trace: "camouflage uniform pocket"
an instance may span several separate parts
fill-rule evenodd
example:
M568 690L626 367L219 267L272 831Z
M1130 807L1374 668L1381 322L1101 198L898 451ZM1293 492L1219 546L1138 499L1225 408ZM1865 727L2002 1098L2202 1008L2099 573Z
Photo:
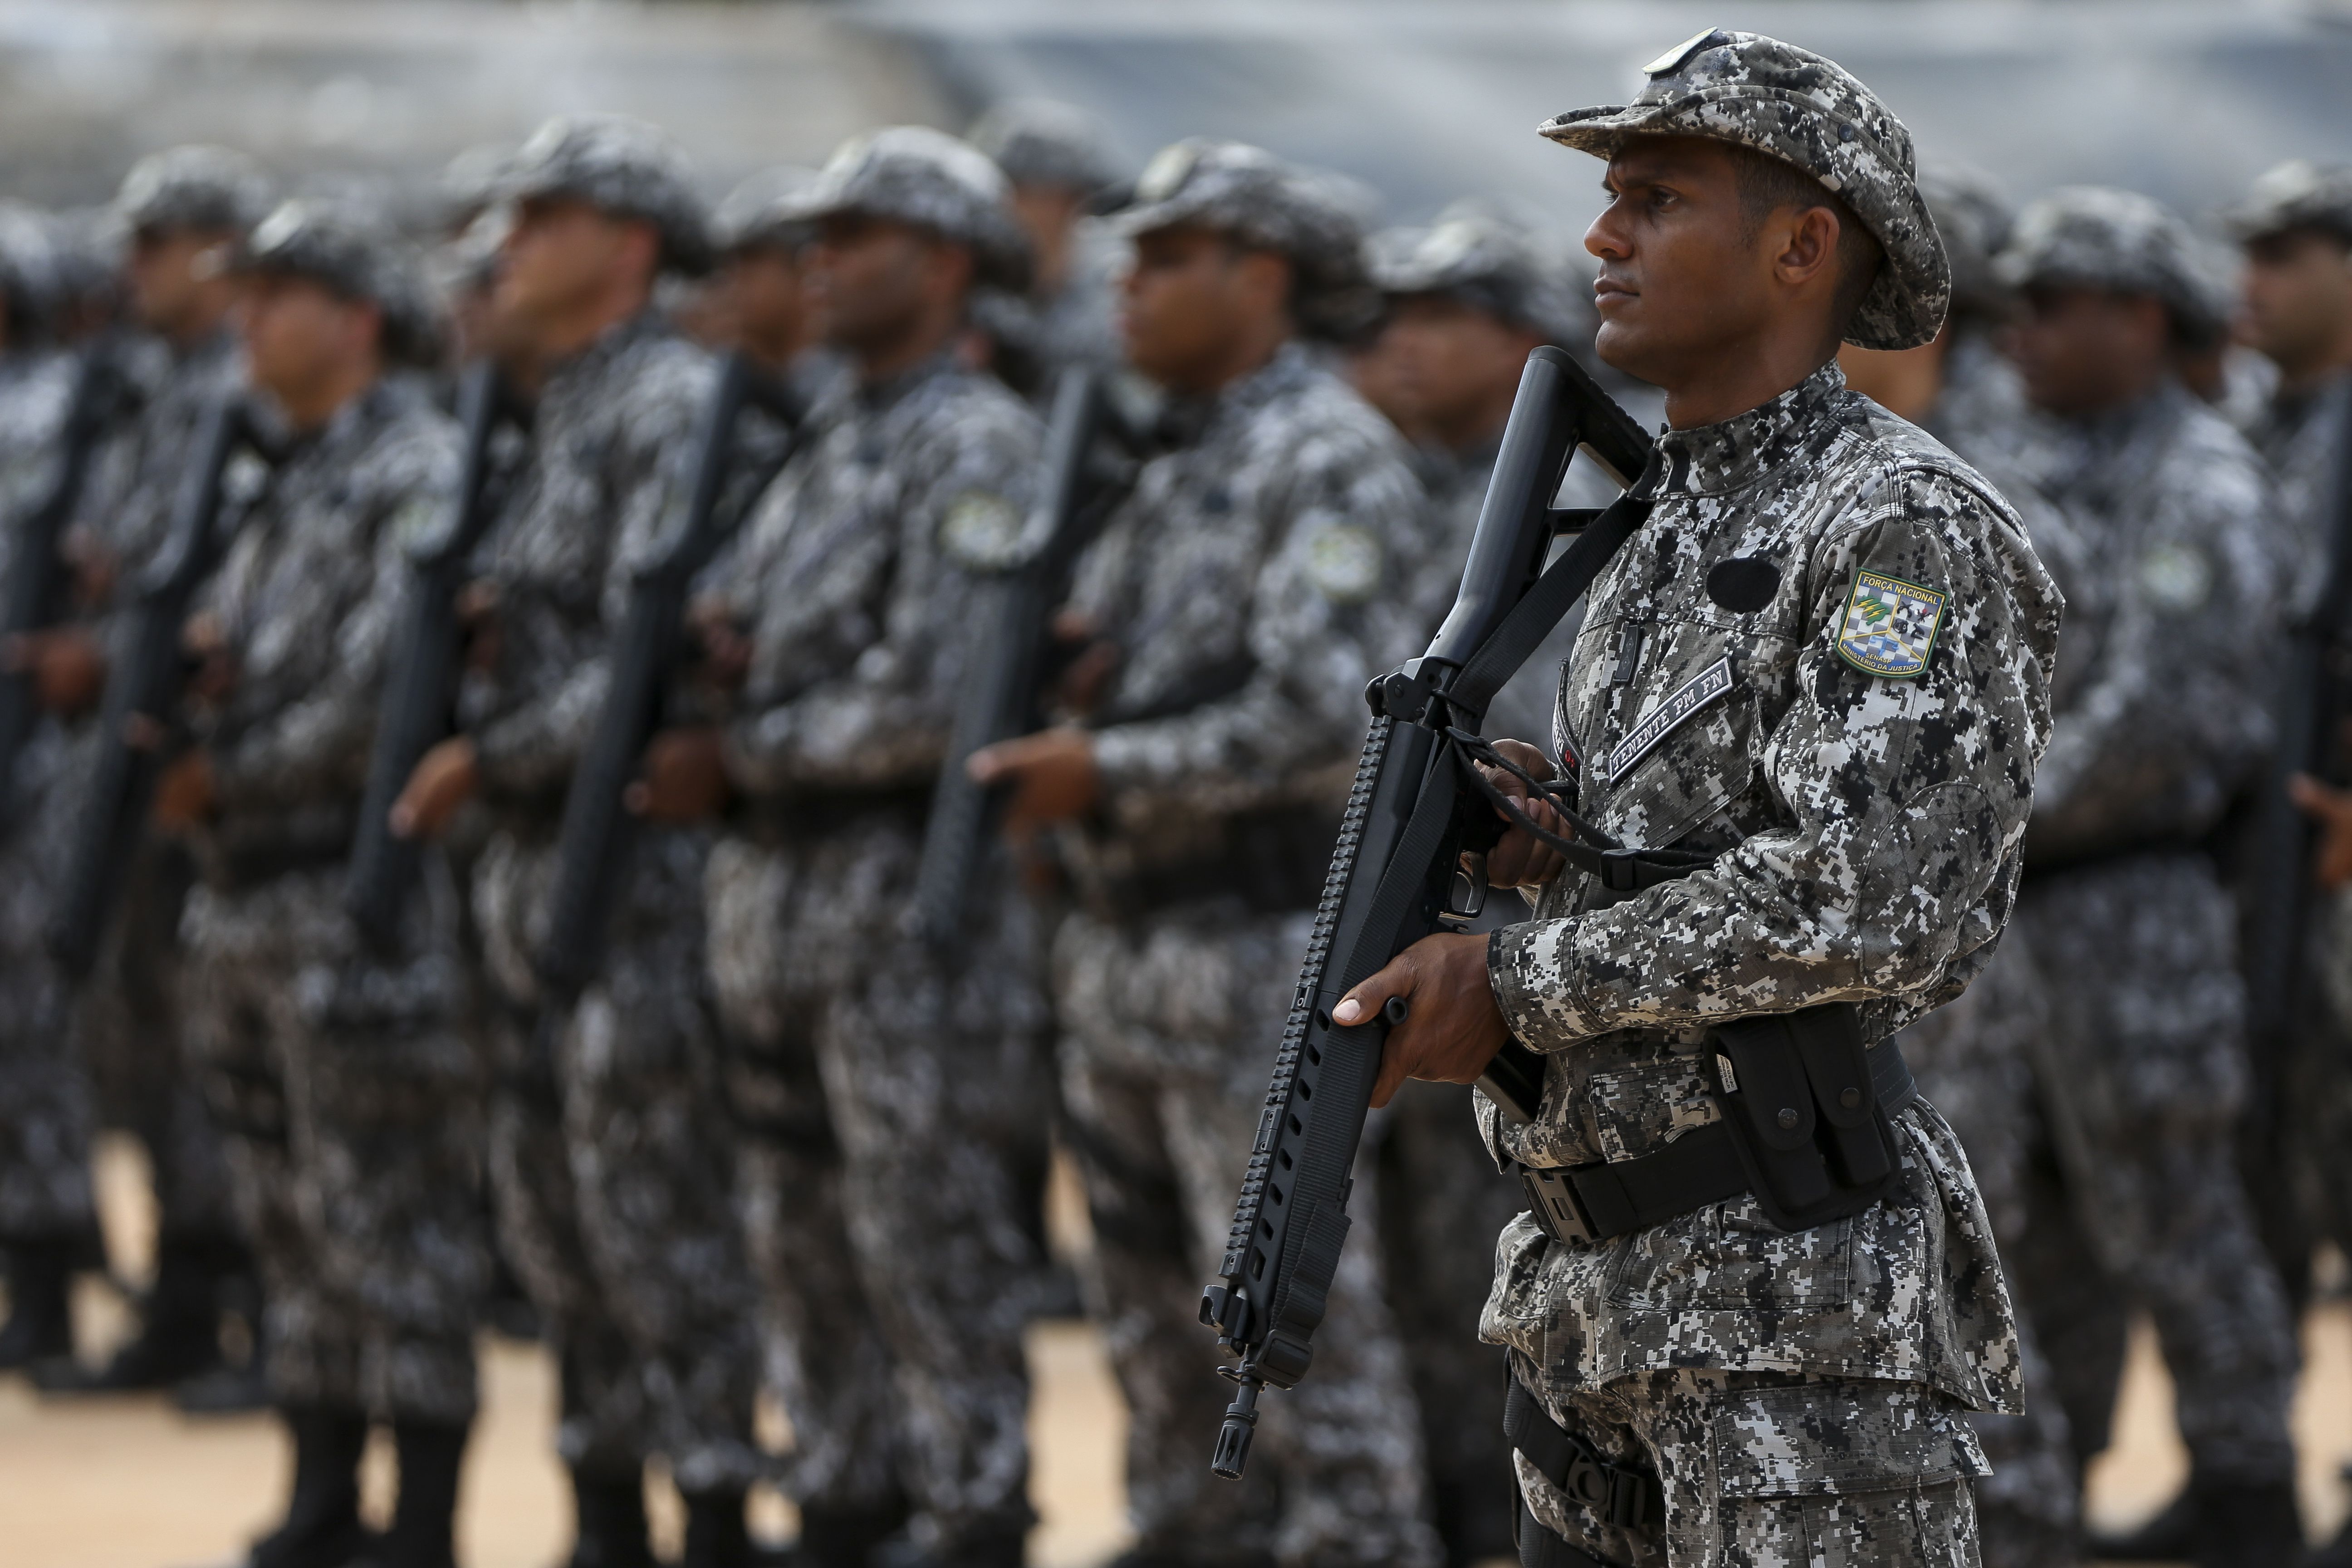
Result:
M1660 847L1670 845L1712 817L1746 791L1757 766L1749 744L1756 729L1756 699L1746 686L1738 685L1696 710L1646 749L1643 721L1634 722L1600 762L1604 770L1613 757L1620 772L1607 779L1606 805L1600 816L1601 826L1627 844Z
M1652 1310L1703 1310L1756 1311L1843 1310L1853 1300L1853 1220L1847 1217L1801 1232L1783 1232L1766 1218L1752 1198L1743 1195L1627 1237L1610 1282L1609 1301L1615 1307Z
M1594 1073L1586 1081L1582 1094L1591 1116L1598 1157L1615 1163L1656 1152L1685 1131L1719 1120L1700 1056L1670 1055L1618 1069Z

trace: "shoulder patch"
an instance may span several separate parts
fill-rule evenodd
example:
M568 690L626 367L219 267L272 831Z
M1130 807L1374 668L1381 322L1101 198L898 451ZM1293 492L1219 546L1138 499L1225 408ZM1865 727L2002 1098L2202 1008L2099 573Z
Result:
M959 563L977 570L1002 571L1018 563L1023 552L1024 520L1017 509L1003 496L985 490L966 491L948 506L941 524L941 547Z
M1319 530L1307 544L1306 570L1309 582L1328 599L1340 604L1361 603L1372 597L1381 585L1384 555L1380 541L1370 530L1341 523Z
M1926 672L1948 601L1948 594L1867 570L1858 570L1835 636L1836 653L1847 663L1867 674L1892 679L1914 679Z

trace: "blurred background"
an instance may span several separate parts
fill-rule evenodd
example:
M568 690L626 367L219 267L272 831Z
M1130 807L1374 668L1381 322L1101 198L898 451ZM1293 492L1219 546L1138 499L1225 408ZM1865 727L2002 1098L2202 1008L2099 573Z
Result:
M1622 100L1658 52L1706 26L1755 27L1833 56L1872 84L1914 130L1925 160L1983 170L2016 199L2081 180L2135 186L2205 218L2283 157L2352 158L2352 0L1922 0L1703 5L1499 0L877 0L863 4L621 4L444 0L0 0L0 195L68 207L105 201L136 156L175 142L210 140L249 150L298 188L362 189L424 219L442 168L469 148L509 149L551 113L606 109L663 123L693 153L712 195L766 163L817 163L849 132L910 120L960 131L999 97L1061 98L1101 116L1132 169L1163 143L1197 132L1233 137L1354 174L1381 196L1388 222L1421 221L1465 193L1500 193L1534 202L1572 236L1598 205L1598 166L1537 139L1533 125L1568 106ZM160 1396L42 1404L18 1379L0 1379L0 1559L15 1568L159 1568L227 1560L269 1516L285 1481L276 1429L262 1415L189 1420ZM1041 1568L1088 1568L1120 1546L1120 1408L1091 1329L1055 1320L1034 1330ZM469 1463L461 1549L471 1568L544 1568L565 1544L564 1484L550 1451L553 1381L535 1346L488 1342L488 1411ZM2308 1523L2331 1534L2347 1509L2339 1468L2352 1454L2352 1316L2332 1300L2305 1323L2306 1373L2296 1421ZM2094 1475L2094 1514L2110 1522L2143 1515L2178 1487L2186 1465L2170 1427L2169 1388L2141 1332L2116 1443ZM117 1273L134 1283L148 1265L137 1148L116 1140L104 1155L110 1247ZM92 1348L123 1318L120 1302L94 1285L78 1304ZM1084 1218L1066 1197L1057 1222L1064 1247L1085 1247ZM772 1500L762 1522L779 1534L791 1523Z

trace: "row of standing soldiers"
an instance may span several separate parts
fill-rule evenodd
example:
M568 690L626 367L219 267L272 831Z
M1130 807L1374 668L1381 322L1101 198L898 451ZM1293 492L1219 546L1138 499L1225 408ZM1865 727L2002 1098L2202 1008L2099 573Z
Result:
M1509 1552L1500 1358L1475 1335L1494 1237L1520 1203L1475 1142L1463 1093L1412 1085L1377 1140L1314 1377L1281 1405L1246 1489L1214 1486L1203 1461L1223 1394L1192 1302L1220 1248L1360 731L1364 683L1418 649L1450 600L1518 369L1529 347L1591 330L1559 261L1507 209L1475 204L1367 242L1344 184L1241 146L1181 143L1106 222L1099 142L1052 110L996 117L975 143L895 129L852 142L819 176L778 173L747 185L711 221L657 134L619 120L559 121L506 162L444 258L450 300L369 226L315 203L268 209L259 175L234 155L190 148L143 163L125 184L134 336L47 310L30 262L10 270L1 431L13 514L49 486L78 369L101 352L126 368L63 547L75 570L71 623L7 650L47 713L9 777L0 891L0 1237L10 1251L12 1362L46 1382L152 1385L217 1359L222 1280L257 1274L251 1316L298 1473L283 1524L256 1545L261 1565L447 1563L458 1465L476 1404L473 1337L503 1253L561 1365L580 1568L646 1562L642 1469L665 1464L686 1500L688 1561L745 1562L744 1492L771 1476L800 1507L800 1553L821 1564L1017 1562L1031 1516L1022 1331L1055 1296L1040 1209L1050 1134L1073 1156L1093 1220L1086 1290L1130 1408L1134 1562L1158 1568L1233 1560L1429 1567ZM1932 184L1956 322L1925 350L1847 352L1847 374L1986 471L2025 515L2071 605L2018 941L1965 999L1906 1038L1976 1163L2039 1353L2028 1415L1984 1417L1986 1560L2064 1563L2077 1552L2082 1458L2105 1445L2126 1302L2153 1312L2179 1390L2196 1478L2156 1531L2227 1518L2254 1549L2292 1518L2292 1296L2319 1237L2338 1238L2345 1073L2315 1025L2291 1075L2287 1161L2259 1167L2249 1203L2232 1147L2247 1103L2236 916L2216 837L2265 752L2282 639L2323 576L2352 357L2352 180L2291 165L2266 180L2242 220L2254 345L2279 367L2260 455L2189 388L2218 384L2231 302L2186 226L2145 199L2061 192L2012 222L1979 182ZM1031 403L1064 363L1122 362L1157 387L1123 498L1077 563L1046 699L1056 729L988 752L1015 846L989 864L951 950L908 921L935 787L984 589L1034 547L1045 430ZM638 569L661 553L719 370L684 328L754 360L807 412L692 598L693 650L629 798L641 825L596 963L551 986L541 956L566 791L612 678L614 637ZM206 410L243 394L264 431L227 494L152 812L97 967L77 986L41 938L99 736L108 634L159 546ZM345 888L381 691L424 583L411 561L449 524L465 437L436 396L451 324L519 414L489 441L492 517L457 607L469 629L451 738L425 753L391 814L424 871L390 942L354 926ZM150 1150L162 1211L145 1331L114 1364L79 1373L68 1351L65 1281L89 1259L88 1142L95 1116L135 1130ZM1570 625L1496 704L1488 729L1546 740ZM388 1531L362 1529L354 1471L370 1420L389 1423L400 1500ZM774 1387L792 1419L780 1461L754 1439L754 1397Z

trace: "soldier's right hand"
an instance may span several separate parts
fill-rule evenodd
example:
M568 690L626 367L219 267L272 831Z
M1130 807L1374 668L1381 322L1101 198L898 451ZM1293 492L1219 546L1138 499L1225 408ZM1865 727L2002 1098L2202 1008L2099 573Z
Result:
M92 708L103 691L108 668L104 649L95 637L77 628L63 628L11 637L0 651L0 667L11 673L31 673L36 700L46 710L71 718Z
M629 812L656 821L686 822L712 818L724 809L730 791L724 766L722 739L716 726L697 726L665 730L656 734L647 748L641 777L627 786L623 800Z
M2352 880L2352 791L2336 788L2306 774L2295 773L2288 781L2289 793L2295 805L2318 825L2319 836L2313 874L2323 889L2333 890Z
M459 735L437 743L421 758L399 797L390 808L389 824L394 836L405 838L436 837L479 786L478 758L471 740Z
M1486 857L1486 876L1491 884L1506 887L1540 887L1555 879L1566 862L1560 853L1505 816L1506 832ZM1573 837L1569 824L1544 797L1531 791L1524 781L1507 770L1482 765L1481 771L1495 786L1512 800L1526 816L1548 831L1563 837ZM1549 782L1558 772L1550 759L1536 745L1514 739L1493 742L1495 750L1536 779Z

